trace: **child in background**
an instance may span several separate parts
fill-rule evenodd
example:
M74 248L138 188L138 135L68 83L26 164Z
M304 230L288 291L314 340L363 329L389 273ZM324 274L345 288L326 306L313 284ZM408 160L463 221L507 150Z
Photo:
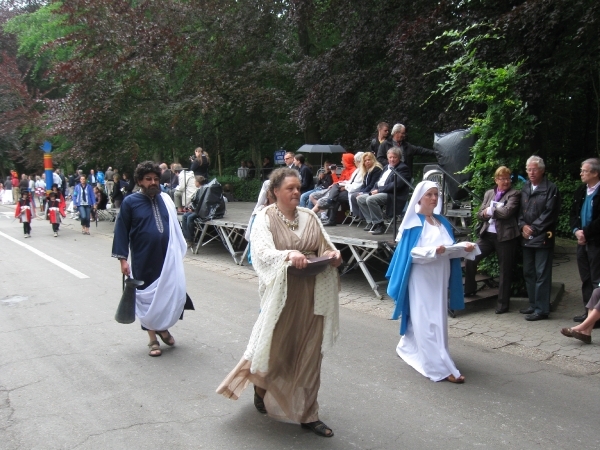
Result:
M20 218L20 222L23 223L24 238L30 238L31 228L31 221L34 216L35 218L35 207L31 200L29 191L21 191L21 197L16 204L15 217Z

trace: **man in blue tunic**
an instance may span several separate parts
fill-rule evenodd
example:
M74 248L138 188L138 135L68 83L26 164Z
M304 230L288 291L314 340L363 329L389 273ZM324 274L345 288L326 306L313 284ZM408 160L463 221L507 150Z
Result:
M150 356L161 356L161 351L157 336L168 346L173 346L176 342L168 330L180 319L184 309L194 309L187 295L183 261L187 246L177 219L175 205L168 195L160 192L160 167L151 161L139 163L133 177L140 187L140 191L124 198L116 221L112 252L112 256L119 259L122 274L144 282L136 290L136 315L139 319L143 329L148 332L150 339Z

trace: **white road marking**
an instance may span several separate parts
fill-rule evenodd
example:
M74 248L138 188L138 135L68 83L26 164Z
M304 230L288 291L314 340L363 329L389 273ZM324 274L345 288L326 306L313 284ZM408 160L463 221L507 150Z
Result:
M48 255L2 232L0 232L0 236L4 237L9 240L21 246L52 263L75 276L78 278L83 279L90 278L86 275L67 265Z

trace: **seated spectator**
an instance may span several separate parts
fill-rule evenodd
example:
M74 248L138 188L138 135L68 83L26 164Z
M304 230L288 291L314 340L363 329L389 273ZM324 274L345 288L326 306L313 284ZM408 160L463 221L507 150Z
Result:
M587 318L581 323L571 328L562 328L561 333L565 336L577 339L587 344L591 344L592 340L591 335L596 323L600 317L600 288L596 288L592 293L591 297L586 306L587 310Z
M342 191L342 186L339 184L349 181L356 168L355 161L355 156L351 153L344 153L342 156L342 160L343 170L337 182L331 185L326 194L319 199L313 209L316 212L320 210L330 210L330 213L326 219L324 225L329 226L336 226L336 213L339 207L339 196Z
M106 210L107 208L108 201L108 197L101 187L99 187L99 183L94 189L94 193L96 198L96 209L101 210Z
M318 199L325 195L327 189L339 180L335 171L338 167L332 164L329 160L325 160L322 168L318 172L317 179L318 179L317 183L313 189L306 192L301 195L299 206L308 208L312 208Z
M383 169L381 165L377 160L374 154L368 154L371 152L367 152L363 155L360 167L362 178L362 182L360 187L352 193L349 197L350 208L354 217L361 219L365 218L360 212L357 201L357 198L362 195L369 195L370 191L374 188L375 184L381 176Z
M196 191L194 173L189 170L184 170L178 163L173 169L178 177L178 183L174 193L174 202L179 215L184 213L184 209L191 201L192 197Z
M408 185L399 179L396 180L396 197L393 196L394 188L394 181L395 177L392 171L395 170L406 179L410 179L410 172L407 165L401 162L400 148L393 147L388 150L388 162L380 178L377 182L375 186L368 195L362 195L357 198L357 202L361 212L367 221L367 226L364 231L369 231L374 235L379 235L385 233L383 206L385 206L387 215L389 217L393 216L394 207L397 215L402 212L408 198L409 190Z
M198 216L199 211L201 207L201 202L205 188L206 179L202 176L195 176L194 181L196 190L193 195L190 206L187 212L184 213L182 219L182 228L183 234L189 248L193 245L195 230L195 221Z
M223 187L223 196L226 200L228 202L232 202L236 201L233 194L233 190L231 185L226 183Z

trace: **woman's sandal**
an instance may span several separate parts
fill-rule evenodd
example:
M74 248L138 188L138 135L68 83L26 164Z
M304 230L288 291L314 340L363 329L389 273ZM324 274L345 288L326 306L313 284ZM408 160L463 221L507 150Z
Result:
M465 382L465 377L462 375L461 375L457 378L452 375L450 375L443 380L447 381L457 384L461 384Z
M264 399L257 394L256 390L256 386L254 386L254 405L257 410L262 414L267 414L267 412L266 407L264 403Z
M160 348L160 343L156 340L149 342L148 347L150 348L149 355L149 356L154 357L156 357L161 356L162 352Z
M172 336L168 330L163 330L165 331L155 331L158 336L163 342L164 343L169 346L173 346L175 343L174 337ZM163 333L167 333L167 337L166 338L161 334Z
M331 428L330 428L325 424L321 420L313 422L307 423L302 423L301 426L303 428L309 429L319 436L326 437L332 437L334 434Z

